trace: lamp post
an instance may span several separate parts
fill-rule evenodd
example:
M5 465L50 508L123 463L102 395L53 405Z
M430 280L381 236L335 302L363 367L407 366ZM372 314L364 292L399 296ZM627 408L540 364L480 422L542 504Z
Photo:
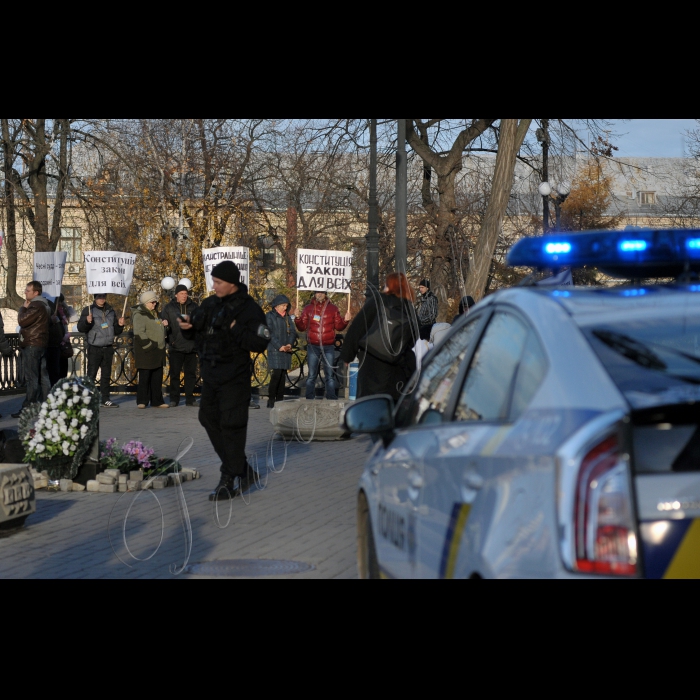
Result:
M538 190L543 199L545 207L544 209L545 215L543 219L544 223L544 234L548 234L547 225L548 202L551 198L555 207L555 231L561 230L561 207L568 196L570 192L570 183L565 181L552 186L549 182L545 181L539 185Z
M370 168L369 191L368 233L366 237L367 249L367 289L365 295L369 296L371 290L378 290L379 286L378 214L377 191L377 136L376 131L377 119L370 119Z
M395 237L395 268L397 272L406 273L407 261L407 157L405 144L406 140L406 120L398 119L396 169L396 214Z

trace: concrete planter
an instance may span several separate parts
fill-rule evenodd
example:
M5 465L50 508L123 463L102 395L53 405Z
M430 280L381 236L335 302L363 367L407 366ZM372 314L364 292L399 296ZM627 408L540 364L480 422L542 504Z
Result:
M297 399L276 403L274 408L270 412L270 420L275 430L280 433L283 437L305 441L315 440L319 441L344 439L350 436L341 426L339 422L342 409L351 402L345 399L333 400L315 400Z

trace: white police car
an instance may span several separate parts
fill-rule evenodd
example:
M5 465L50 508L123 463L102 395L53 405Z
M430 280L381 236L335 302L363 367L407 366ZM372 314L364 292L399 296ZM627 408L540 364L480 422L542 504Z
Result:
M389 396L367 397L347 408L343 420L348 431L374 433L378 439L360 481L358 497L358 563L360 576L447 578L620 576L625 577L700 577L700 285L691 280L700 269L700 231L592 232L524 239L509 252L509 264L548 268L589 264L621 277L678 277L674 283L656 286L586 287L514 287L489 296L454 326L443 342L425 358L415 389L394 407Z

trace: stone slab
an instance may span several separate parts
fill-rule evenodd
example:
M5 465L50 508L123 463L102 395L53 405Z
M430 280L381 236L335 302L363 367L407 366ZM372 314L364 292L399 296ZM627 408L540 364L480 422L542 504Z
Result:
M100 483L96 480L88 480L86 486L87 491L90 492L97 492L99 491Z
M133 491L139 490L140 484L143 482L140 480L127 480L126 485L127 483L127 489Z
M72 491L77 492L84 491L86 490L86 486L81 484L75 483L75 481L72 485Z
M59 486L60 490L63 492L67 492L72 491L73 481L69 479L60 479Z
M120 493L124 493L128 491L128 487L126 482L119 482L118 486L118 490Z
M116 481L114 477L105 473L97 474L97 480L99 484L106 485L114 485Z
M343 408L352 402L348 400L316 400L296 399L276 403L270 412L270 420L274 430L286 438L293 438L309 442L313 440L317 441L338 440L348 438L349 434L340 425L340 418Z
M118 478L118 482L119 484L123 483L127 483L129 475L125 474L119 474Z
M119 479L120 473L119 469L105 469L103 473L112 477L115 479L115 482Z
M104 493L115 493L117 490L117 484L108 484L100 483L98 487L98 491Z
M35 489L34 482L28 466L24 464L0 464L0 523L2 523L26 516L36 511Z

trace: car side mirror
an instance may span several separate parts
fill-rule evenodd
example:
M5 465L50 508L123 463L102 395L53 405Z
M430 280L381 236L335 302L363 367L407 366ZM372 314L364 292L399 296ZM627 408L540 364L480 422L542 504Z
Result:
M378 434L391 432L394 428L394 405L393 398L388 395L376 395L360 399L345 408L341 416L340 423L348 432Z

